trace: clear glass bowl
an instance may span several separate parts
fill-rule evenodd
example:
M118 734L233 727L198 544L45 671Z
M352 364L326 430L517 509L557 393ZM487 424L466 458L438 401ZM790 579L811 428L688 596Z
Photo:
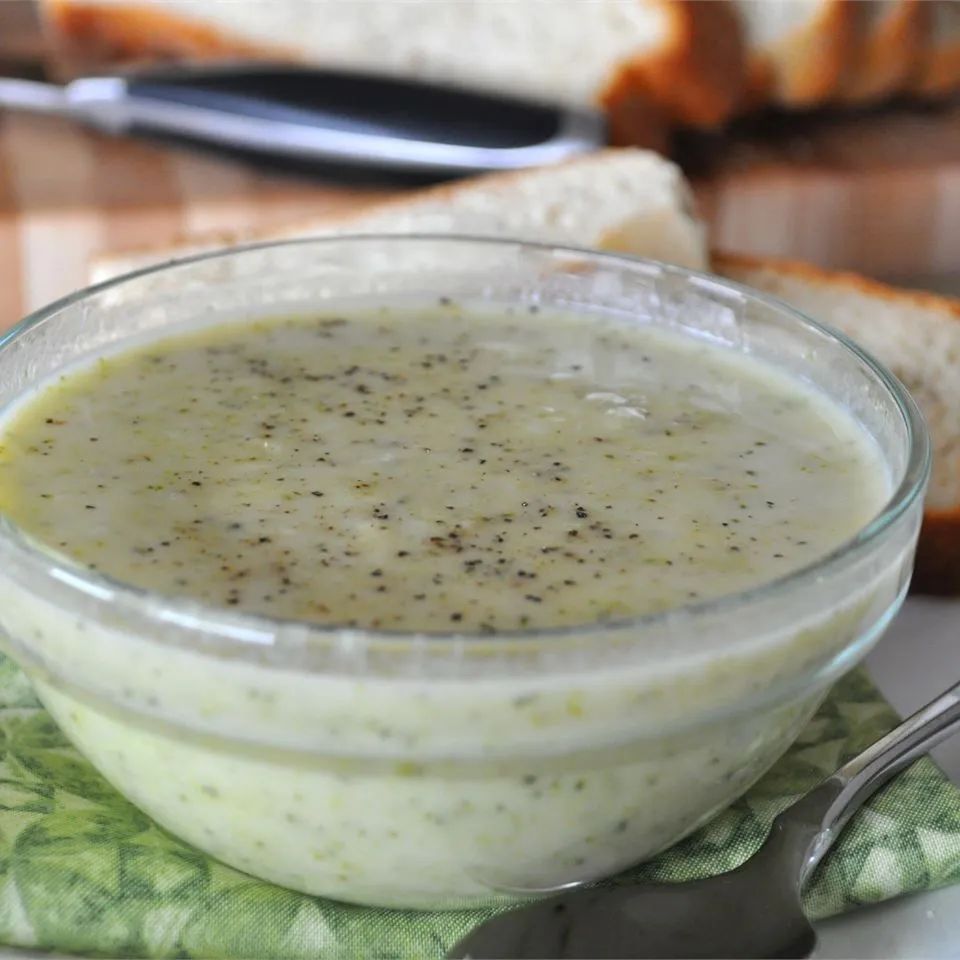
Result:
M878 441L896 488L884 510L854 538L815 565L747 592L661 614L614 623L485 637L389 634L268 620L134 589L82 569L44 549L0 516L0 636L64 731L118 789L172 832L241 870L313 894L394 907L455 907L597 878L650 856L681 838L747 789L790 745L835 678L862 657L895 612L908 586L930 456L925 431L913 402L894 378L850 342L770 299L713 277L636 259L505 241L423 236L333 238L254 247L208 255L138 273L79 293L32 315L0 342L0 405L9 405L49 372L125 337L146 335L192 321L292 313L357 298L450 297L511 305L536 303L675 328L763 358L811 382L848 409Z

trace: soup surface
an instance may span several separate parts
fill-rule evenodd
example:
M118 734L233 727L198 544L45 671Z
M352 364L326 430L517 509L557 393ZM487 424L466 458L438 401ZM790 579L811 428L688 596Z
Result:
M0 436L0 508L34 537L105 575L144 588L276 617L397 630L492 632L585 623L645 614L754 586L812 562L851 536L879 510L890 481L872 442L848 415L811 389L759 361L687 336L610 320L544 311L498 312L446 304L218 325L124 346L42 384L5 419Z

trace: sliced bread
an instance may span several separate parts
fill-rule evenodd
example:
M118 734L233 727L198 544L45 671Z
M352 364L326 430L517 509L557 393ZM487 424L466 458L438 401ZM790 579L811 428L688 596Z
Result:
M748 110L770 103L786 107L810 108L829 101L837 91L845 71L856 25L856 5L848 0L738 0L736 5L741 18L748 55L748 77L743 109Z
M651 135L653 119L663 114L671 121L714 124L727 118L739 98L744 71L738 20L725 0L358 0L44 0L47 18L68 58L91 68L99 62L183 58L259 57L322 64L458 83L576 105L602 105L610 112L612 133L621 140L643 138L643 145L659 145Z
M436 187L350 214L305 221L278 230L252 235L228 235L186 240L179 246L99 259L94 268L94 279L102 280L152 263L234 243L350 232L435 232L517 237L524 239L623 250L697 268L708 266L705 226L694 216L692 194L679 168L656 153L635 149L611 149L546 168L496 175Z
M905 91L910 80L927 54L933 4L926 0L873 0L855 3L857 19L851 57L845 70L839 94L839 101L852 104L874 102Z
M802 263L715 253L712 258L714 272L775 296L808 315L840 329L891 368L915 397L929 425L934 445L933 474L928 497L915 574L915 587L929 593L960 593L960 301L925 293L894 288L853 274L827 271Z
M927 53L921 61L911 86L913 92L932 97L940 97L957 91L960 87L960 3L955 0L928 0L927 6L931 17L930 36Z

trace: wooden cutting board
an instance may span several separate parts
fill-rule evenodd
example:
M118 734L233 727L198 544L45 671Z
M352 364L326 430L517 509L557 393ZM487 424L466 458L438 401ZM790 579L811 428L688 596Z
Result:
M729 250L794 257L889 278L935 275L960 269L960 108L924 113L908 110L855 120L795 120L773 131L742 130L723 140L682 144L679 153L693 180L700 207L712 226L714 244ZM314 181L259 172L242 164L186 151L93 134L57 120L0 112L0 326L7 326L24 313L85 284L91 259L102 253L170 243L179 238L235 230L258 229L371 203L399 192L395 183Z

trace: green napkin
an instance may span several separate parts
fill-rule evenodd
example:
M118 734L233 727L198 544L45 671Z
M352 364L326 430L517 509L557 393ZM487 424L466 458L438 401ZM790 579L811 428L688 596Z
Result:
M117 794L69 744L35 698L27 680L10 660L0 660L0 741L4 755L0 775L0 943L111 957L266 958L425 958L441 956L447 947L492 911L412 912L357 907L298 894L257 880L225 866L170 836ZM926 758L901 775L858 814L807 892L807 908L813 917L822 917L903 893L960 881L960 794ZM858 670L841 681L791 751L747 796L691 837L649 863L621 875L612 883L636 879L681 880L720 872L741 863L760 844L774 816L792 800L895 724L897 716Z

